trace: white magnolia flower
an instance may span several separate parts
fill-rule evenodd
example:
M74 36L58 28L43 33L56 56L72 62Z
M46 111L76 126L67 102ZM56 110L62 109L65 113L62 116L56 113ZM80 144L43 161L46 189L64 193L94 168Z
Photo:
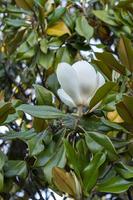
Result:
M72 66L66 63L60 63L57 68L57 77L61 87L57 92L62 102L63 102L68 106L72 108L73 107L79 107L88 106L90 101L96 92L98 88L102 86L105 82L104 77L98 72L96 73L95 69L89 63L85 61L79 61L75 63Z

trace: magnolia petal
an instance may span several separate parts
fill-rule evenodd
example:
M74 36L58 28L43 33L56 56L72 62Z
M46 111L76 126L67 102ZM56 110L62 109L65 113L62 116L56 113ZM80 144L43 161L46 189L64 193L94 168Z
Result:
M97 84L97 75L95 69L86 61L79 61L72 65L72 66L76 71L78 76L78 80L81 88L82 95L86 97L87 97L91 96L94 92L96 88Z
M57 93L60 98L62 102L71 108L76 107L76 106L71 97L62 89L58 89Z
M97 89L101 87L103 84L104 86L105 80L102 74L98 72L97 75Z
M77 105L81 104L82 100L80 94L80 87L78 82L78 78L76 72L69 64L65 63L60 63L57 68L57 72L56 70L58 80L60 84L62 89L72 98L76 105Z

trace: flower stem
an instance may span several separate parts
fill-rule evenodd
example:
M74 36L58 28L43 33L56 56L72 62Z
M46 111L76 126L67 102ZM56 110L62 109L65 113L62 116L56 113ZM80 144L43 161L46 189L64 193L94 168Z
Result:
M83 106L81 104L79 107L78 105L77 112L78 116L81 117L82 117L83 113Z

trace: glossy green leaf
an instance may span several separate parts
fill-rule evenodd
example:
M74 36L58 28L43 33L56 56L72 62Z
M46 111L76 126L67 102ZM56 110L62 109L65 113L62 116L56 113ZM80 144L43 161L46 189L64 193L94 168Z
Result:
M133 58L133 46L130 40L124 36L123 35L120 39L118 47L118 51L120 59L123 65L127 67L132 73L133 70L133 60L132 62Z
M97 191L103 192L118 193L118 194L126 191L130 188L129 187L133 185L133 182L132 181L128 181L124 179L119 176L114 176L116 177L109 178L108 180L104 181L99 184L98 185L97 189L99 190Z
M27 41L30 46L30 47L34 47L36 45L38 41L36 40L38 40L37 36L38 38L37 33L36 31L32 31L27 39Z
M101 20L106 23L112 26L117 26L117 23L115 22L115 18L109 15L108 11L104 10L93 10L93 14Z
M83 128L87 131L101 131L101 130L104 126L104 125L101 120L100 117L94 116L84 115L86 116L83 116L79 123L82 127L85 127Z
M41 134L37 134L37 135L33 137L26 142L28 146L29 155L32 156L34 156L38 154L42 151L44 150L43 137L43 135Z
M30 47L27 42L25 42L21 44L17 49L17 60L26 59L28 59L34 56L35 52L35 48L34 47Z
M103 150L104 147L103 147L89 136L89 134L85 134L85 137L86 143L91 152L94 153L98 152Z
M96 66L100 71L101 72L111 81L112 79L112 69L107 66L106 64L101 61L97 60L92 60L92 62L91 63L95 65L96 65Z
M50 91L42 86L40 85L35 84L34 86L35 90L35 93L38 106L39 105L52 105L52 95L51 91Z
M0 135L0 139L7 140L19 139L26 140L30 139L34 136L36 135L35 131L32 129L27 131L17 132L11 131L10 133L6 134Z
M101 87L98 89L94 96L91 100L89 105L90 109L91 109L106 97L109 93L110 92L113 90L116 90L118 86L117 85L116 83L112 82L108 82L106 83Z
M8 115L7 119L2 123L2 125L6 125L14 121L19 117L17 113L12 114Z
M73 15L68 12L70 11L66 11L64 15L63 14L63 19L65 23L69 28L73 29L74 27L74 21L72 16Z
M15 160L11 160L7 161L4 167L5 176L8 177L19 176L25 178L27 174L27 168L26 163L25 161Z
M73 59L72 60L72 56L71 53L69 49L65 47L60 47L62 48L59 48L56 54L55 66L56 66L61 62L66 62L71 64Z
M70 143L66 140L64 140L64 144L65 146L66 152L69 162L71 166L76 172L78 175L82 167L82 165L79 160L78 157L78 156L75 150Z
M129 133L122 125L114 122L112 122L108 120L107 120L103 117L102 116L101 120L105 125L111 127L111 129L123 131L126 133Z
M108 137L102 133L94 132L87 132L88 135L97 143L99 144L97 145L100 145L107 151L109 156L111 160L114 159L112 160L118 159L118 156L113 144L109 138L110 137Z
M65 150L63 146L62 146L58 148L57 148L53 154L47 162L43 168L43 171L46 178L48 182L51 182L52 176L52 171L53 167L57 167L55 166L62 168L64 167L66 163Z
M16 27L27 26L29 25L25 23L25 20L21 19L9 19L11 18L7 19L6 18L5 22L7 25L12 26L18 28Z
M2 192L4 184L4 177L2 173L0 173L0 192Z
M126 74L125 67L126 66L124 66L118 62L112 54L108 52L104 52L102 53L95 53L96 56L98 60L102 61L106 66L112 70L113 69L121 74L125 75Z
M119 175L123 177L124 179L128 179L133 178L133 166L130 166L125 164L121 162L117 163L116 162L115 169Z
M58 89L59 89L60 86L58 81L56 73L54 73L50 75L47 80L46 83L48 87L48 89L49 89L55 94L56 94Z
M131 96L124 96L123 100L119 103L116 105L117 110L119 114L125 122L130 123L128 124L132 124L133 122L133 97Z
M60 8L57 8L53 11L51 15L50 14L48 18L49 22L49 26L50 25L56 22L60 19L61 19L61 18L65 12L66 10L66 8L62 7L58 7Z
M9 114L11 114L15 113L15 109L13 108L12 103L8 102L5 102L1 101L0 104L0 123L3 123L7 118Z
M5 154L1 151L0 152L0 172L2 170L4 165L7 158Z
M90 192L91 189L95 186L98 176L99 167L104 163L106 159L106 155L102 152L99 152L95 154L93 158L90 162L89 164L84 170L82 174L83 176L83 182L85 189L86 192Z
M47 54L48 48L48 43L47 39L43 38L44 39L41 39L40 43L40 47L41 51L45 54Z
M38 62L39 65L43 67L43 68L47 70L48 69L52 67L53 65L54 60L54 56L55 54L53 50L52 51L48 51L47 54L45 54L41 52L40 55Z
M34 117L36 117L44 119L56 119L61 118L65 116L66 115L59 110L58 109L51 106L36 106L25 104L20 105L22 106L17 107L17 111L22 111L29 114L30 115Z
M91 27L88 22L84 16L79 16L81 17L78 17L76 21L76 25L75 29L76 31L79 35L84 37L88 40L93 36L93 32L94 32L92 25Z
M47 90L47 89L40 85L36 85L38 84L34 85L36 98L36 104L39 105L52 105L53 97L51 91ZM44 130L47 126L47 125L44 119L36 118L34 118L33 125L33 126L37 132L40 132Z
M35 163L35 165L36 167L45 166L47 163L52 157L55 152L55 150L56 146L54 142L52 142L47 146L48 147L43 150L45 151L42 151L39 155L35 156L37 157L37 159Z

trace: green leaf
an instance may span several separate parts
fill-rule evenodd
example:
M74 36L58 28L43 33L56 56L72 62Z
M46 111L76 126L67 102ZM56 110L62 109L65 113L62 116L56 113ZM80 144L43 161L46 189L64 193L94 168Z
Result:
M12 114L8 115L7 119L2 123L2 125L6 125L14 121L19 117L17 113Z
M83 170L88 164L88 148L86 144L84 139L81 139L77 141L76 146L76 150L78 158L78 160L81 166L82 166L81 170ZM82 154L82 158L81 156Z
M60 86L58 81L56 73L54 73L50 75L47 80L46 83L49 89L50 90L54 93L56 94L58 89L59 89Z
M93 10L93 14L101 20L106 23L112 26L117 26L117 23L115 21L115 17L110 16L108 12L109 11L103 10Z
M40 47L41 51L45 54L47 54L48 48L48 42L46 38L44 38L40 40Z
M124 96L123 100L119 103L116 105L117 110L119 114L125 122L130 123L128 124L132 124L133 122L133 97L131 96Z
M99 144L97 145L100 145L107 151L109 156L111 160L115 160L118 159L118 156L116 151L113 145L113 144L109 138L105 135L101 133L93 132L87 132L88 135L97 143Z
M28 24L26 24L25 20L21 19L13 19L9 18L5 20L5 23L10 26L18 28L19 27L25 26L24 27L26 26L27 28Z
M89 149L92 153L96 153L102 151L104 147L103 147L89 136L89 134L85 134L85 137L86 143Z
M7 159L5 154L1 151L0 152L0 172L2 170L6 160Z
M43 134L38 134L36 135L30 139L26 142L28 146L29 154L29 155L33 156L37 155L44 150L43 138Z
M119 175L123 177L124 179L128 179L133 178L133 166L129 166L121 162L117 163L116 162L115 169Z
M101 61L109 68L110 68L111 71L113 69L121 74L125 75L126 74L125 67L126 66L124 66L118 62L112 54L108 52L105 52L101 53L95 53L97 59Z
M43 168L43 171L48 182L50 183L52 178L52 171L53 167L57 167L64 168L64 167L66 163L65 150L63 146L59 147L58 147L56 151L55 149L55 151Z
M90 40L90 39L93 35L94 29L93 31L93 27L88 24L88 22L84 16L81 16L77 18L76 23L76 28L75 29L77 33L81 36L82 36L88 40Z
M97 189L99 190L97 191L103 192L114 193L118 193L118 194L126 191L130 188L129 187L133 185L133 182L132 181L128 181L124 179L119 176L114 176L116 177L109 178L108 180L104 181L99 184L98 185Z
M66 62L71 64L73 59L70 51L67 47L62 47L60 48L59 48L56 54L55 65L56 66L61 62Z
M33 57L35 53L35 48L34 47L30 47L27 41L23 43L17 48L17 60L26 59Z
M101 72L111 81L112 79L112 69L107 66L106 64L101 61L97 60L92 60L91 63L95 65L96 65L96 66L100 71Z
M116 90L118 86L117 85L116 83L112 82L108 82L106 83L101 87L99 88L91 100L89 106L91 110L95 105L96 105L108 95L110 91L115 90Z
M39 105L52 105L52 95L51 91L50 91L42 86L40 85L35 84L34 86L35 90L35 93L38 106Z
M64 140L64 144L65 146L66 152L68 159L69 162L71 167L72 167L78 175L80 172L82 167L82 163L80 163L80 160L79 162L78 156L75 150L70 143L66 140Z
M52 101L53 99L51 91L47 90L47 89L40 85L36 85L38 84L34 85L36 98L36 103L39 105L52 105ZM38 118L34 118L33 125L33 126L37 132L39 132L43 131L46 127L47 125L45 120L43 119Z
M27 39L28 45L29 43L30 47L33 47L37 44L38 40L37 42L38 37L37 33L34 29L34 31L32 31Z
M129 133L123 126L117 123L113 122L110 121L105 119L106 118L102 117L101 120L105 125L111 127L111 129L122 131L126 133Z
M47 146L48 147L43 150L45 151L42 151L39 155L35 156L37 157L36 163L35 161L35 166L38 167L40 167L45 166L52 157L55 152L56 146L54 142L52 142Z
M2 192L4 184L4 177L2 173L0 173L0 192Z
M65 12L66 10L66 8L62 7L58 7L60 8L57 8L53 11L51 15L49 15L48 20L49 20L49 24L47 25L50 25L56 22L60 19L61 19L61 18Z
M4 167L5 176L8 177L19 176L25 178L27 174L27 168L26 163L25 161L17 160L11 160L7 161Z
M0 139L7 140L19 139L26 140L30 139L34 136L36 135L36 134L33 129L27 131L17 132L11 131L10 133L6 134L0 135Z
M90 192L91 189L95 186L98 176L99 167L104 163L106 159L106 155L102 152L99 152L95 154L93 158L90 162L89 164L84 170L82 174L83 178L83 182L84 186L86 192Z
M47 70L48 69L52 67L54 62L54 59L55 53L52 49L50 52L50 50L46 53L48 54L45 54L41 52L40 51L40 56L38 62L39 65L43 67L43 68Z
M71 13L67 10L63 16L63 19L66 25L73 30L74 26L74 21Z
M124 36L123 35L120 39L118 47L118 51L120 59L123 65L127 67L130 71L131 73L133 70L133 46L130 40Z
M65 116L66 115L59 110L58 109L51 106L36 106L25 104L20 105L22 106L17 107L17 111L22 111L29 114L30 115L34 117L36 117L44 119L56 119L61 118Z
M49 41L48 42L48 47L51 48L56 47L56 48L61 46L63 43L63 41L58 37L51 37Z
M8 102L5 102L1 101L0 104L0 123L3 123L7 118L9 114L11 114L15 113L15 109L13 108L12 103Z
M93 116L86 115L81 118L83 119L80 119L79 126L80 124L83 128L84 127L85 130L90 131L101 131L101 129L104 125L99 117L97 117L93 115Z

